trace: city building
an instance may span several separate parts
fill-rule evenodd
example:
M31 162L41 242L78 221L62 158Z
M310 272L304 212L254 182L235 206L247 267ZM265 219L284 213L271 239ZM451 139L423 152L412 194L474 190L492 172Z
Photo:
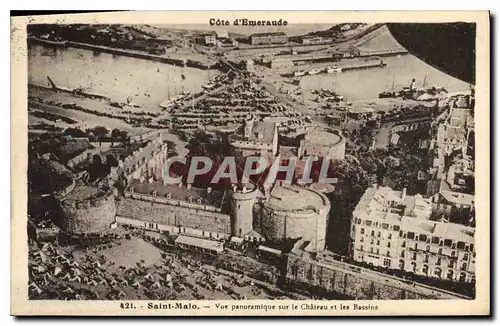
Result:
M226 40L229 36L227 31L222 31L218 30L217 32L216 30L216 37L219 39L225 39L226 37Z
M451 104L448 110L436 118L437 124L433 129L435 133L430 145L430 152L433 157L432 166L429 170L430 178L427 191L428 196L433 196L433 201L443 206L449 211L454 210L451 218L469 225L475 225L474 203L475 185L474 140L474 124L473 107L474 99L469 96L459 95L455 98L451 98Z
M229 239L231 232L231 219L229 215L223 212L223 207L227 199L226 193L214 191L210 188L204 189L195 188L190 185L176 184L164 184L160 182L146 181L142 179L133 179L124 192L124 197L117 204L117 215L116 219L118 224L126 225L174 234L180 234L217 240L222 239Z
M282 32L274 32L270 33L255 33L251 35L250 36L250 42L252 45L273 44L285 44L288 42L288 38L286 34Z
M197 43L208 46L211 45L216 45L217 43L217 34L212 32L213 33L208 33L200 35L197 39Z
M294 63L292 60L288 59L272 59L269 64L271 69L283 69L292 68L294 67Z
M255 64L253 60L249 59L243 62L244 66L247 71L253 71L255 67Z
M475 280L475 253L474 228L440 219L434 219L432 213L435 206L431 200L420 195L410 196L406 195L406 189L402 191L396 191L386 187L380 187L375 186L367 189L354 210L351 222L351 255L355 261L389 269L396 269L424 276L463 282L471 282Z
M236 149L242 152L244 156L252 155L265 156L271 155L275 157L278 149L278 123L271 121L257 121L253 118L245 122L243 135L235 134L231 135L230 140L230 144Z
M308 45L321 44L325 42L326 41L322 38L324 37L316 36L305 36L300 38L300 43L304 45Z
M459 100L456 101L448 111L444 113L444 121L439 121L436 137L431 142L431 149L436 148L448 155L454 151L459 150L466 156L468 152L469 141L474 132L474 121L473 110L464 104L460 106L455 106ZM462 98L463 102L467 100Z
M238 46L238 41L234 40L235 39L223 38L221 39L217 38L216 43L217 47L222 48L228 48Z

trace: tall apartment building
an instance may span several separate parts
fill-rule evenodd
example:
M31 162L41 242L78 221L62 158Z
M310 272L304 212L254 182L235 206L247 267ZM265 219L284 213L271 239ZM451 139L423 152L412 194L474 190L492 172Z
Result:
M366 190L354 211L351 222L351 255L354 260L390 269L398 269L420 275L463 282L472 282L475 278L475 267L474 228L439 220L432 220L431 216L433 205L430 199L424 198L420 195L410 196L406 195L406 191L396 191L386 187L371 187Z

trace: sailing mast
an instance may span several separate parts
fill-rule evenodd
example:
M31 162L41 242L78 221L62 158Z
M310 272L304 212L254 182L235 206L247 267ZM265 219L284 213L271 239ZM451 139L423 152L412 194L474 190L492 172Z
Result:
M169 74L169 70L167 67L167 99L170 100L170 85L169 81L170 83L169 77L170 79Z
M185 77L184 70L185 66L183 65L181 68L181 86L182 94L185 94L184 89L184 83Z
M427 84L428 81L427 76L426 74L424 77L424 78L422 86L422 88L425 88Z

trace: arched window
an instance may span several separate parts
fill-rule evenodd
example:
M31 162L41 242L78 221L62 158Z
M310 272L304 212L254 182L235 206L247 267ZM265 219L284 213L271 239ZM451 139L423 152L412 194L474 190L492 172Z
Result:
M428 265L424 264L423 269L422 267L422 272L426 275L428 275L428 271L429 271Z

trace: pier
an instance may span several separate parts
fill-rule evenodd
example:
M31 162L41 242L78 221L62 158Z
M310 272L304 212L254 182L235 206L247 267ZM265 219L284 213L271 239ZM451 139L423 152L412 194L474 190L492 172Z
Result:
M212 69L218 69L218 63L216 62L211 63L188 59L178 59L161 56L148 53L124 49L116 48L105 46L72 41L54 41L42 39L34 37L29 37L28 42L51 46L62 47L71 47L100 52L123 56L131 57L145 60L149 60L163 63L183 67L188 67L205 70Z
M403 55L408 54L407 50L403 48L391 48L393 49L375 50L360 50L358 57L382 56L388 56Z

